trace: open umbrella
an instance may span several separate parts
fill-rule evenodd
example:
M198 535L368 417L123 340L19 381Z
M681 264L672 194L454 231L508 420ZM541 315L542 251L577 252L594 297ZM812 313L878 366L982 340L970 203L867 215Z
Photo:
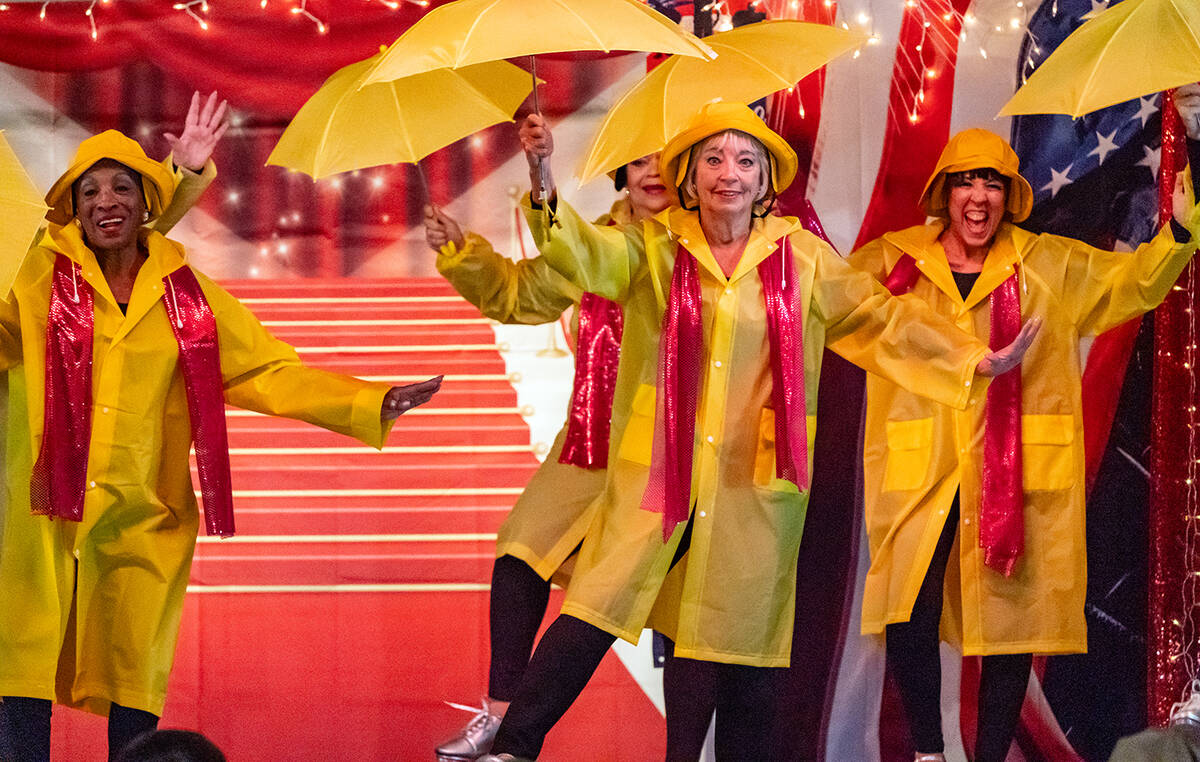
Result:
M509 120L532 89L527 72L502 60L479 64L455 70L441 69L360 88L363 81L385 54L386 47L373 57L339 69L302 105L266 161L270 164L300 170L317 179L340 172L372 166L402 162L415 163L436 150L488 126Z
M1053 51L999 112L999 116L1044 113L1062 113L1075 117L1119 103L1200 80L1200 0L1125 0L1102 12L1079 27Z
M364 81L368 84L403 77L441 67L457 68L486 61L556 52L590 50L631 50L711 57L715 54L695 36L685 32L665 17L637 0L454 0L427 13L391 45L376 70Z
M703 104L717 100L748 103L790 86L835 58L867 42L863 35L827 25L788 20L779 20L751 24L706 38L706 42L720 55L713 61L675 55L663 62L620 97L602 121L579 175L583 182L660 149Z
M0 248L0 299L6 299L25 256L48 210L41 196L0 130Z

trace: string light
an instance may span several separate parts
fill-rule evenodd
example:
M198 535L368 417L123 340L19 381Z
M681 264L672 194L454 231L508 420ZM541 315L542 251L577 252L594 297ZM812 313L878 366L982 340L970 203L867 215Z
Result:
M198 14L194 9L198 6L201 13L208 14L209 8L207 0L189 0L186 2L180 2L173 5L173 9L184 13L193 19L201 29L207 31L209 27L207 20Z
M328 26L320 19L307 9L307 4L308 0L300 0L299 5L291 7L290 12L295 15L300 15L314 23L319 33L324 34L328 31Z

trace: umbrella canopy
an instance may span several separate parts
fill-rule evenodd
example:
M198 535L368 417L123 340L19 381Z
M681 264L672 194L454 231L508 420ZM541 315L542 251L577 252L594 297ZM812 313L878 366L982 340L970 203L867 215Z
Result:
M1200 80L1200 3L1196 0L1125 0L1099 14L1079 27L1050 54L1000 111L999 116L1044 113L1061 113L1075 117L1119 103Z
M779 20L751 24L706 38L706 42L720 55L713 61L674 55L654 69L618 100L603 120L579 174L583 182L660 149L703 104L718 100L747 104L776 91L796 85L798 81L835 58L867 42L863 35L826 25L790 20Z
M453 70L443 69L359 88L385 53L383 47L377 55L338 70L302 106L267 159L268 164L299 170L317 179L340 172L372 166L402 162L413 163L444 146L491 125L512 119L512 115L532 90L532 83L526 71L501 60Z
M685 32L660 14L637 0L456 0L430 11L393 43L375 71L365 81L369 83L390 80L442 67L457 68L486 61L556 52L588 50L630 50L712 57L712 51L696 37Z
M48 208L30 178L0 131L0 299L6 299L22 262L42 223Z

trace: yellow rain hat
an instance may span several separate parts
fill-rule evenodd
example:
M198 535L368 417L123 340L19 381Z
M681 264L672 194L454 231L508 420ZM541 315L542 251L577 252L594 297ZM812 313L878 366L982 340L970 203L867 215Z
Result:
M687 161L691 148L710 136L730 130L741 131L758 139L766 148L771 157L771 180L774 191L780 193L789 186L794 179L798 168L798 160L794 151L782 137L773 131L746 105L736 103L714 102L704 105L688 122L686 126L669 141L660 156L660 173L663 178L672 180L677 190L683 183L687 169Z
M46 202L51 208L46 217L50 222L62 225L69 224L74 215L71 189L74 182L96 163L104 159L109 159L119 162L140 175L147 208L151 219L158 218L169 203L175 188L174 178L165 166L151 160L137 142L116 130L108 130L81 142L68 169L53 185L45 197Z
M931 216L947 217L949 196L946 186L946 176L951 173L990 168L1009 178L1011 182L1006 198L1006 210L1013 222L1020 222L1027 218L1032 210L1033 194L1031 186L1019 173L1019 159L1007 141L992 132L978 128L971 128L958 133L950 139L940 156L936 167L925 187L920 203L924 211Z

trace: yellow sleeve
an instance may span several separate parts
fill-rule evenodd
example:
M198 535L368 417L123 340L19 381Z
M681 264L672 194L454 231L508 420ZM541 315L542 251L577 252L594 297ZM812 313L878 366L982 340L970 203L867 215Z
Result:
M1175 241L1169 224L1164 226L1153 239L1131 252L1116 252L1097 249L1072 239L1047 235L1039 236L1035 245L1039 272L1057 273L1061 282L1048 284L1052 292L1060 295L1068 315L1072 317L1080 335L1096 335L1121 324L1159 305L1176 282L1197 249L1197 234L1200 230L1200 207L1194 206L1187 226L1193 240L1182 244Z
M6 370L21 364L23 356L21 337L19 307L15 293L10 292L7 299L0 299L0 371Z
M216 177L217 173L215 164L210 158L200 174L186 168L175 166L171 154L162 163L175 177L176 187L170 203L159 218L152 225L153 229L164 234L171 230L192 207Z
M507 324L539 324L552 321L580 298L582 292L550 267L543 257L514 261L497 253L488 241L474 233L467 233L461 250L452 242L445 245L438 253L436 264L438 270L465 299L478 308L485 317Z
M989 351L984 344L940 316L921 300L911 295L893 297L872 275L854 268L827 246L818 242L811 309L826 328L826 346L851 362L912 392L958 409L964 409L972 401L972 389L986 381L975 378L975 367Z
M226 399L230 404L257 412L300 420L353 437L373 447L382 448L394 421L381 421L382 403L391 386L385 383L368 382L349 376L304 366L293 348L272 336L251 312L226 291L197 273L206 297L215 314Z
M644 255L644 243L639 226L598 226L583 219L570 205L558 199L553 222L544 209L533 209L527 196L523 206L532 235L547 263L583 291L593 293L614 301L623 302L633 275L639 267Z

